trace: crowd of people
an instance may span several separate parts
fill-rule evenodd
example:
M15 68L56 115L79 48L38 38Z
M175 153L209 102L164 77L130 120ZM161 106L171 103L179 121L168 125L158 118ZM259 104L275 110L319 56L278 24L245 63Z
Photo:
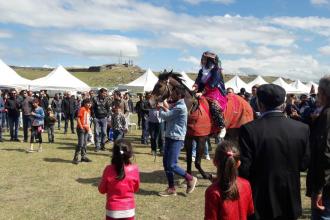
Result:
M241 126L237 143L219 139L213 159L217 175L212 179L212 183L205 192L205 219L232 219L285 220L298 219L302 213L300 172L308 170L306 186L306 195L311 197L311 219L330 219L330 75L320 79L318 92L313 91L309 94L300 95L299 99L293 94L287 94L283 88L274 84L258 85L253 86L251 95L247 94L243 87L239 93L251 106L254 112L254 120ZM54 128L61 129L61 121L64 120L64 135L68 132L69 120L71 132L77 134L78 140L73 159L74 164L91 161L87 156L87 146L89 141L95 145L95 151L103 151L107 141L114 140L111 164L105 168L98 188L101 194L107 194L106 219L134 219L135 213L134 193L138 191L140 182L138 167L131 162L134 152L132 145L125 137L130 122L129 118L131 113L136 112L138 116L138 126L141 130L141 144L151 144L151 155L163 155L163 164L168 186L159 196L168 197L177 195L174 180L175 173L185 179L187 194L192 193L197 185L197 178L179 167L178 160L186 134L188 112L185 102L185 88L179 85L169 96L168 100L152 105L150 101L151 93L140 94L135 107L129 95L116 91L110 96L107 90L102 87L95 96L92 91L77 98L66 92L63 98L57 94L51 101L43 90L37 95L25 90L18 95L15 90L3 94L0 100L0 141L2 141L2 130L9 127L11 141L18 141L18 129L21 119L23 126L23 141L28 142L29 130L31 130L30 145L26 152L34 152L33 144L36 140L39 144L38 151L42 151L42 131L47 129L49 143L55 143ZM196 81L194 88L197 97L204 96L210 98L217 125L221 127L223 122L222 113L226 106L225 96L234 91L230 88L225 89L218 58L210 52L203 54L201 62L203 66Z

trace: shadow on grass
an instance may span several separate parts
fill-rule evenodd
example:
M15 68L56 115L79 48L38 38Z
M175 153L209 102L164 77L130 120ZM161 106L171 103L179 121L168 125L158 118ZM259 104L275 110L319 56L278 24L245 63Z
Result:
M0 149L0 150L5 151L13 151L22 152L26 152L26 150L25 149L17 148L3 148L5 149Z
M147 190L140 188L138 192L135 194L146 196L154 195L158 196L160 195L158 195L160 191L151 190ZM187 195L185 193L181 192L177 192L177 195L180 196L187 197Z
M93 178L79 178L76 180L78 183L91 185L97 187L101 179L101 177L97 177Z
M72 163L72 160L67 160L59 158L44 158L43 160L46 162L61 163Z

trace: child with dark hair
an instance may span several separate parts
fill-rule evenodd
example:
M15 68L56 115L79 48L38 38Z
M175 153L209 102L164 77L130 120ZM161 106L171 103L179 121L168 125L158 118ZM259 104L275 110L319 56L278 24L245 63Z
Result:
M47 128L48 134L48 139L49 143L54 143L54 128L56 121L57 121L55 116L51 107L48 107L46 111L45 120L45 127Z
M74 157L72 162L77 165L79 162L78 157L80 152L81 154L81 162L92 162L87 156L87 152L86 150L88 135L89 134L91 129L90 124L90 109L92 104L90 98L85 98L87 99L83 100L82 106L79 110L77 120L77 127L78 143L76 147Z
M39 145L38 153L42 151L42 135L44 123L44 119L45 115L43 108L39 106L40 101L38 100L40 99L34 99L33 102L33 111L31 112L32 120L31 132L30 145L30 149L27 150L28 153L34 152L33 148L33 144L35 139L38 139Z
M106 213L106 220L118 219L122 219L133 220L135 216L135 204L134 193L138 191L140 180L138 166L131 163L131 159L133 156L133 152L131 143L124 139L120 139L115 141L112 153L111 165L108 165L104 170L103 175L98 187L99 192L103 194L107 194Z
M242 178L238 177L238 168L240 165L240 152L231 142L223 141L217 148L215 153L214 164L217 168L217 177L213 184L206 189L205 196L205 220L245 220L254 213L254 209L251 188L249 182Z
M119 139L124 138L125 133L128 131L128 127L126 119L124 114L123 114L119 105L115 105L113 109L113 113L111 116L111 127L113 131L113 140L115 141Z

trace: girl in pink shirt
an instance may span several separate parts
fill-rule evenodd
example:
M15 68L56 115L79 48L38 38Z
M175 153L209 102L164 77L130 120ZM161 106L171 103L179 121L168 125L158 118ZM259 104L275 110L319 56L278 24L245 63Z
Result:
M126 139L120 139L114 143L111 165L108 165L105 169L101 181L98 186L99 192L103 194L107 193L106 214L106 220L120 219L125 220L133 220L135 215L135 206L134 193L138 191L139 187L140 180L139 175L139 171L137 165L133 165L130 160L133 155L132 146Z
M238 172L238 168L240 165L240 154L238 149L231 142L223 141L218 146L215 153L214 164L217 168L217 178L212 185L208 187L205 193L205 220L245 220L254 213L254 209L251 188L249 182L246 180L237 176Z

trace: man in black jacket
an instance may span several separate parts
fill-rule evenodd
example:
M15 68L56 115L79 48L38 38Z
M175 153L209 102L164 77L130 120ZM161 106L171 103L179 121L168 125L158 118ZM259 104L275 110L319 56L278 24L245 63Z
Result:
M102 88L101 88L98 95L92 99L92 113L94 124L94 132L95 146L95 150L96 152L100 150L105 150L105 145L107 134L106 135L107 129L107 119L110 115L110 111L111 103L110 99L108 97L108 93L106 89Z
M62 110L64 114L65 124L64 130L64 134L68 133L67 132L68 126L68 122L70 119L71 131L73 135L75 133L74 126L74 121L76 109L76 102L74 98L74 97L71 96L70 92L66 92L65 95L65 97L62 102Z
M5 110L6 108L8 112L8 116L10 131L10 141L19 141L18 136L19 121L20 113L20 108L21 106L19 101L17 98L17 93L14 89L10 91L10 96L9 98L5 104Z
M240 129L240 134L239 141L241 152L241 165L239 169L240 176L247 178L251 184L255 208L255 214L254 219L261 220L293 220L298 218L302 213L300 191L300 172L307 169L310 157L309 142L309 130L308 126L302 123L285 117L283 113L283 105L285 98L285 91L282 87L272 84L267 84L259 87L257 91L257 100L261 114L261 118L243 125Z
M326 76L320 79L318 90L318 100L323 108L319 116L312 125L311 134L311 154L312 156L310 166L308 170L307 181L307 195L312 197L312 219L330 219L330 76Z
M28 91L24 90L23 92L22 90L23 97L23 101L22 99L21 105L23 116L23 130L24 142L27 142L28 140L28 129L31 127L32 123L32 117L31 113L33 108L33 98L28 95Z

